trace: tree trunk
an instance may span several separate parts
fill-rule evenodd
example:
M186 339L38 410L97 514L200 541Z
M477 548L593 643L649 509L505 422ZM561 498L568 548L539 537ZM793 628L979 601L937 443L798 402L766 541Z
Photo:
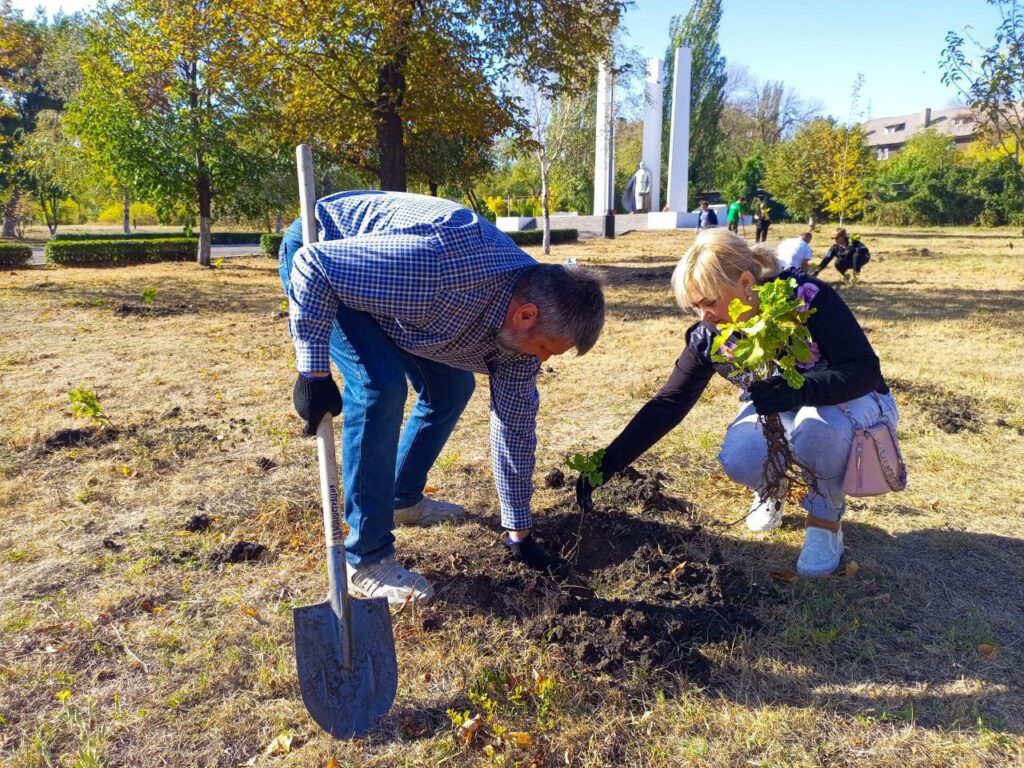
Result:
M130 195L128 190L126 187L123 191L123 231L126 235L131 233L130 220Z
M376 110L378 118L377 129L377 143L379 159L380 190L395 191L407 191L407 177L404 141L404 127L399 114L393 102L392 93L379 91ZM388 65L382 68L378 88L386 73L392 67ZM404 90L404 78L399 74L401 81Z
M211 213L212 185L208 170L203 167L201 153L198 158L200 168L196 184L198 197L199 211L199 233L197 263L201 266L209 267L211 263Z
M539 155L541 174L541 196L543 219L542 251L544 255L550 255L550 235L549 187L548 185L549 165L545 154L542 150Z
M274 223L274 227L273 231L278 234L281 232L283 225L283 214L280 210L275 213Z
M377 120L376 132L381 190L392 191L407 191L407 174L404 141L404 126L400 112L403 105L407 86L404 72L408 57L407 43L398 42L393 57L378 69L374 110ZM412 26L413 3L409 3L407 7L396 11L407 14L398 21L395 39L401 41Z
M439 185L434 182L429 182L429 192L430 196L437 197L438 195L438 189Z
M49 233L51 237L56 233L58 225L58 214L59 200L55 195L49 196L49 206L45 196L40 200Z
M21 189L15 186L4 210L4 214L2 236L12 238L17 237L17 223L18 211L21 194Z

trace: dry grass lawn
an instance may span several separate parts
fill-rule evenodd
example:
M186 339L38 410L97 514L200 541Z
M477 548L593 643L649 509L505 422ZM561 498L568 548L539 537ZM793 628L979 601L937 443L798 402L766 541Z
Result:
M178 263L111 269L25 269L0 278L0 766L603 766L1018 766L1024 764L1024 381L1013 337L1024 324L1024 239L1006 229L879 230L855 227L874 252L861 283L843 293L870 335L902 409L900 434L912 477L907 492L851 503L846 525L847 556L860 570L817 582L775 583L770 572L792 567L803 533L795 513L775 535L754 535L730 523L746 510L750 498L723 478L714 456L736 404L731 386L716 380L690 417L639 462L670 477L670 492L695 504L694 518L718 541L724 561L742 570L762 595L751 607L762 627L703 649L715 666L708 681L664 680L639 666L624 676L595 671L526 633L517 620L445 605L393 616L402 678L394 711L370 736L353 743L336 743L316 729L297 696L290 609L322 598L324 582L314 444L302 437L289 400L294 364L273 260L235 259L212 271ZM693 233L632 233L614 240L555 247L551 259L576 258L607 270L610 313L603 340L586 358L555 358L542 378L538 480L570 451L603 447L662 382L681 348L685 319L672 304L668 275ZM438 493L471 509L470 523L399 533L399 554L438 576L458 577L459 562L502 556L487 445L487 387L482 385L430 478ZM112 427L102 430L70 415L68 392L79 387L96 392ZM467 747L454 730L448 711L483 715L482 736ZM242 540L267 548L254 561L220 562ZM540 519L569 492L539 488L534 501ZM147 286L158 289L153 311L125 315Z

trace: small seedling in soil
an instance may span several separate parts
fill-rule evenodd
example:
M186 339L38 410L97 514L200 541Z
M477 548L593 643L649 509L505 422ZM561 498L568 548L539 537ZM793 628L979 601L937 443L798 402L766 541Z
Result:
M577 453L565 459L565 464L570 468L586 476L591 485L596 488L602 485L604 481L603 473L599 470L605 453L605 449L600 449L590 454Z
M222 257L218 257L220 258L215 259L214 264L215 268L217 269L221 269L223 268L224 260Z
M101 405L95 393L81 388L77 388L68 393L72 414L79 418L87 418L97 425L112 426L112 422L104 413Z
M142 299L145 304L152 306L159 291L154 287L147 287L142 292Z

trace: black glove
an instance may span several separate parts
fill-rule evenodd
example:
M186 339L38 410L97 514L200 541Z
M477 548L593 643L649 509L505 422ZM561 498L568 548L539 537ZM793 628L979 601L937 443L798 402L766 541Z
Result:
M576 484L576 501L582 512L587 513L593 513L594 507L592 495L595 488L591 483L587 475L581 473L578 478Z
M791 388L782 376L774 376L765 380L753 382L749 388L750 395L756 411L760 416L793 410L803 404L803 390Z
M506 543L513 558L522 562L532 569L544 572L556 574L563 573L567 566L566 561L550 552L531 535L521 541L517 542L508 537Z
M305 421L304 433L309 436L315 435L317 428L327 412L335 416L340 415L342 408L342 398L337 386L330 376L319 378L308 378L299 373L293 391L293 401L296 411Z

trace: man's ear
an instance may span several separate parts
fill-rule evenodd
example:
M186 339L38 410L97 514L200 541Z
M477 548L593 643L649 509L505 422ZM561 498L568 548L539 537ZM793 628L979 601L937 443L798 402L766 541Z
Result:
M513 311L510 318L510 326L513 331L521 333L529 332L533 330L538 320L538 309L536 305L532 303L524 303L518 305Z

